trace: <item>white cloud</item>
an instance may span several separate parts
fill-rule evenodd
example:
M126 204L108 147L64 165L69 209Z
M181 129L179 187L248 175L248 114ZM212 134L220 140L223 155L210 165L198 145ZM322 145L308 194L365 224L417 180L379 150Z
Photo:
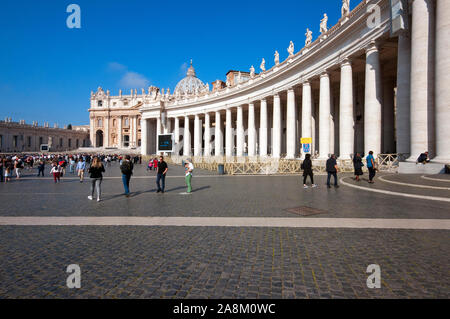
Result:
M127 69L127 67L126 66L116 62L110 62L108 65L108 70L111 71L126 71Z
M125 74L120 81L120 86L126 89L135 88L145 88L149 86L150 81L144 76L138 73L129 71L125 73Z

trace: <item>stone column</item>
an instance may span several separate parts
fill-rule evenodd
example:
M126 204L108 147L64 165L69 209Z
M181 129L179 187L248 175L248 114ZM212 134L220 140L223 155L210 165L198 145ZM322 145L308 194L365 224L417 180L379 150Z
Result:
M210 157L211 155L211 131L210 127L211 127L210 119L210 115L207 111L205 114L205 141L204 156L206 157Z
M158 151L158 145L159 135L163 134L162 133L161 114L157 119L156 130L156 148L157 150ZM160 152L157 152L157 156L163 154ZM131 146L131 141L130 144Z
M286 134L286 141L287 159L294 159L296 154L296 127L295 92L293 88L289 88L287 94L287 99Z
M384 78L383 81L383 141L383 145L382 152L385 153L391 154L395 153L395 134L394 130L395 126L394 101L394 79L388 79Z
M405 34L400 34L398 38L398 50L397 73L397 86L396 101L397 105L396 122L396 138L397 142L396 149L397 153L410 155L410 92L411 84L410 80L411 76L411 40L409 35Z
M180 131L179 118L177 117L175 117L174 122L174 131L175 149L176 153L173 155L178 156L181 148L180 141Z
M233 131L232 120L232 113L230 108L229 107L226 111L226 156L228 157L232 157L233 155Z
M122 118L120 115L118 118L118 137L117 139L118 143L118 147L120 150L123 146L122 141L122 123ZM144 132L143 128L141 127L142 131L143 132ZM142 124L140 125L142 126Z
M275 94L277 95L274 95L273 116L273 128L272 153L272 157L276 158L280 158L281 156L281 103L279 94Z
M215 156L220 157L218 156L223 156L223 137L222 124L220 111L216 111L215 116Z
M191 156L191 142L190 125L189 120L190 122L189 116L185 116L184 132L183 141L184 139L183 155L186 156Z
M149 154L148 141L148 120L146 119L141 119L141 155L145 156L147 155L151 155ZM120 130L121 128L121 124L119 124Z
M369 151L373 151L375 159L381 152L381 141L382 103L381 105L382 97L382 92L380 68L379 53L378 49L375 43L371 43L366 49L366 63L365 84L364 123L365 121L364 132L365 155L369 153Z
M109 114L108 116L104 118L105 125L104 130L104 147L110 147L109 141L110 139L109 125L110 119Z
M236 126L237 134L237 157L242 157L244 153L244 142L245 138L244 133L243 110L243 106L238 106L237 109L237 122Z
M436 104L435 108L436 116L436 153L437 157L433 160L446 163L450 163L450 91L449 85L450 81L450 47L449 43L450 35L450 1L437 1L436 18Z
M434 49L434 0L414 0L412 7L411 57L411 101L410 105L411 155L408 160L415 162L420 154L426 151L430 151L430 157L433 157L434 150L432 129L431 114L433 110L433 89L434 83L433 79Z
M339 117L339 150L340 154L339 158L345 160L350 158L354 151L354 133L353 100L354 100L353 93L353 74L351 60L345 59L341 65L340 94Z
M92 147L96 147L96 134L95 127L94 118L90 118L90 142Z
M335 151L335 115L334 96L334 91L332 86L330 86L331 97L330 98L330 112L329 131L330 131L329 138L330 143L329 150L331 154L336 154Z
M268 153L268 120L267 107L267 103L266 99L262 99L261 101L260 114L260 137L259 141L260 145L259 149L261 158L262 157L266 157Z
M200 141L201 136L200 125L200 119L198 114L195 115L194 124L194 156L199 157L197 156L201 156L201 139Z
M328 73L323 73L320 77L320 89L319 112L319 159L327 159L330 152L330 79Z
M302 138L312 138L312 103L311 88L310 83L307 81L303 83L302 94ZM302 151L302 158L306 157L305 156Z
M248 122L248 157L252 157L256 156L256 137L255 116L255 110L254 103L250 103L249 105Z
M137 147L138 143L137 144L138 129L137 120L137 116L133 116L133 143L134 147Z

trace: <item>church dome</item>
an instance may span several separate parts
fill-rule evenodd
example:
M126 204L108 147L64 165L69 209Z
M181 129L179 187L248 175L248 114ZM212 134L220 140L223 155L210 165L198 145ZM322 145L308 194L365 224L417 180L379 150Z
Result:
M196 77L195 69L192 65L192 61L191 60L191 65L188 70L187 73L186 77L181 80L177 85L174 92L175 95L183 95L187 94L189 95L194 94L197 92L201 92L205 90L205 85L200 79Z

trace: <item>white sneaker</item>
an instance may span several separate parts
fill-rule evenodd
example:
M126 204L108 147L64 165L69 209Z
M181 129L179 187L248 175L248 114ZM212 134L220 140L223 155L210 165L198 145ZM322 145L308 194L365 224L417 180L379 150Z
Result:
M93 200L93 197L92 196L88 196L89 201L90 200Z
M317 185L316 184L312 184L314 185L311 187L316 188L317 188Z
M99 198L97 198L97 202L101 202L101 199Z
M308 186L306 185L304 185L304 189L308 189Z

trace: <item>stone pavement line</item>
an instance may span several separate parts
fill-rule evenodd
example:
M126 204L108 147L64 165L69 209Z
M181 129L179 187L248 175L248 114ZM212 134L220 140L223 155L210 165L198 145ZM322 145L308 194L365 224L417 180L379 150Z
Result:
M348 183L344 181L345 177L340 179L341 184L342 184L349 187L364 190L370 192L374 192L384 194L395 196L399 196L413 198L429 200L436 201L450 202L450 198L428 196L411 194L395 192L384 190L374 189L355 185Z
M376 219L354 218L243 218L197 217L0 217L0 226L142 226L153 227L158 226L193 227L252 227L275 228L342 228L365 229L403 229L426 230L450 230L450 219L435 220L431 219Z
M435 186L423 185L413 184L400 182L392 181L385 179L385 177L390 176L396 176L394 175L386 175L382 176L379 176L378 179L382 181L387 183L405 186L411 187L422 188L430 189L443 190L450 190L450 188L446 187L439 187Z
M422 179L434 181L445 182L450 182L450 180L441 179L437 178L432 178L425 176L421 176Z

